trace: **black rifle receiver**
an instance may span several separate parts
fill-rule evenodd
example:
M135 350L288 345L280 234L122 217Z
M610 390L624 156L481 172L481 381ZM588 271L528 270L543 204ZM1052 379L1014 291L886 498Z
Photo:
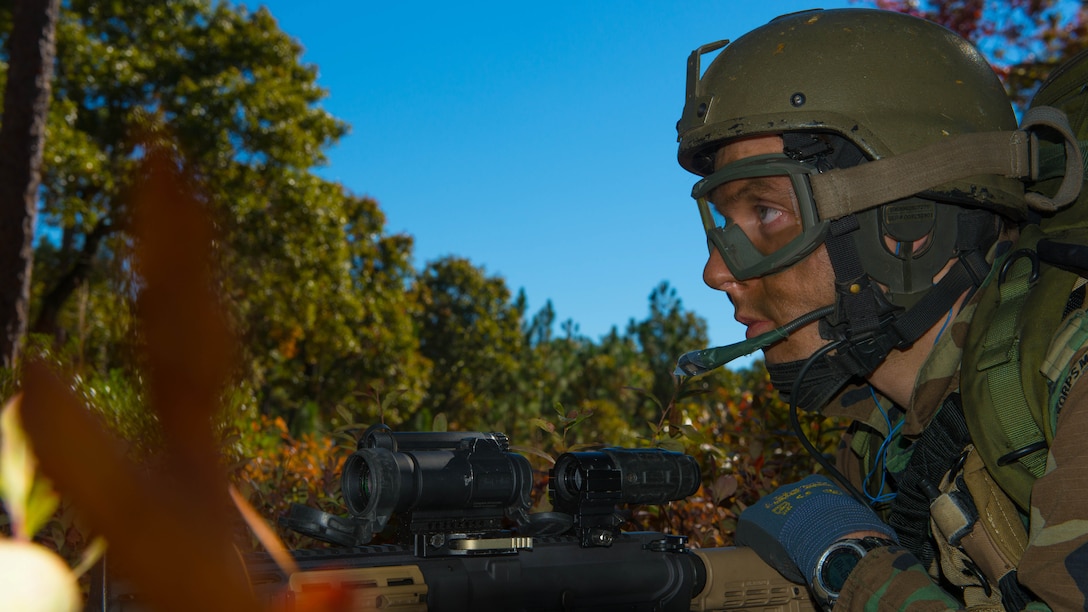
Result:
M553 512L529 514L532 472L526 458L510 450L506 436L496 433L396 433L381 425L367 429L341 472L341 488L349 515L339 516L294 504L280 524L341 547L291 551L298 570L287 574L268 554L252 553L244 559L255 595L268 610L328 609L330 595L338 597L336 609L454 612L484 610L530 612L571 611L632 611L659 612L749 610L796 612L815 610L803 586L788 582L747 548L688 549L686 537L656 532L620 532L619 504L660 504L693 495L700 483L699 467L691 456L659 449L609 449L561 454L548 476ZM101 563L87 609L111 612L146 610L143 596L124 581L113 581ZM376 545L369 542L397 517L397 544Z
M510 451L506 436L500 433L458 432L395 432L379 424L368 428L342 470L341 489L350 516L340 517L295 504L280 523L313 537L351 548L294 552L301 571L287 578L291 598L330 588L354 590L361 582L371 589L361 598L403 596L411 605L422 604L433 610L509 609L514 610L687 610L706 582L704 563L686 548L686 537L653 532L620 532L619 504L659 504L684 498L696 492L701 481L698 463L689 455L658 449L608 449L561 454L549 474L549 495L554 511L529 514L532 472L526 457ZM274 564L257 555L247 565L259 593L284 593L284 580ZM399 521L398 546L366 545L395 515Z

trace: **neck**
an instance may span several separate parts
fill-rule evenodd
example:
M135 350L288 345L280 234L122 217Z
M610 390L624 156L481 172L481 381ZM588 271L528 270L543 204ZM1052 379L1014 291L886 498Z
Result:
M904 350L893 350L881 365L876 368L868 378L868 382L883 395L902 407L909 407L919 372L925 362L930 356L941 333L950 332L945 326L946 320L943 316L921 337L910 347ZM953 318L960 310L967 295L965 291L956 302L953 308Z

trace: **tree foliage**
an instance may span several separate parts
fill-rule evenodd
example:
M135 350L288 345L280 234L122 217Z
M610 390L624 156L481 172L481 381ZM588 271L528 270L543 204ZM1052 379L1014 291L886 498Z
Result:
M128 187L148 141L171 149L198 181L223 238L214 245L221 270L220 282L249 354L239 378L252 395L250 403L267 412L285 415L293 426L307 428L375 388L402 387L409 401L420 401L426 378L412 323L413 308L404 289L411 276L411 238L384 233L384 216L374 201L358 197L313 173L325 160L324 150L348 132L347 126L319 106L327 93L316 84L316 68L302 63L300 45L281 31L267 9L256 10L208 0L101 2L74 0L65 3L57 30L57 55L41 203L42 230L33 295L34 331L51 336L77 362L102 372L129 366L139 339L131 325L132 298L140 288L132 272Z
M677 391L673 373L677 357L695 347L705 347L708 342L706 322L693 312L686 312L676 290L663 280L649 296L650 316L642 322L631 321L628 326L628 334L637 339L648 368L653 375L653 383L649 390L660 406L665 406Z
M502 409L517 410L508 394L520 372L517 357L521 354L523 303L512 303L509 290L501 277L489 276L464 258L450 257L432 262L426 266L415 283L413 293L422 310L419 331L420 351L433 367L423 408L427 416L443 413L457 429L472 429L482 425L493 429L504 421Z
M542 443L552 438L546 424L555 415L581 424L568 443L631 441L647 436L674 391L671 371L677 353L705 345L705 325L663 282L651 295L650 316L596 340L581 336L572 320L557 326L550 304L527 323L524 293L513 297L503 281L460 257L447 257L414 271L410 236L386 234L380 206L314 174L326 148L347 133L347 126L319 107L326 93L316 83L316 68L302 64L300 45L278 29L269 12L202 0L113 3L73 0L62 5L42 201L43 240L39 241L33 299L36 331L52 339L54 354L72 364L78 379L105 387L98 397L121 395L139 403L141 380L128 378L143 341L133 323L142 280L133 272L130 188L147 142L173 151L175 161L194 177L221 236L213 246L219 269L218 284L244 346L235 405L283 420L293 434L336 426L344 409L357 421L423 427L442 414L453 428L508 429L524 439ZM115 425L134 431L151 430L132 410Z
M705 486L686 504L636 511L631 518L641 527L689 533L698 545L728 544L737 512L762 494L812 470L759 362L751 370L723 370L682 383L671 375L678 354L707 345L706 324L665 281L652 288L645 320L632 320L597 339L582 336L574 320L559 321L551 302L529 317L525 292L513 293L503 279L462 257L448 256L413 269L411 236L388 234L379 204L316 175L326 149L346 134L349 127L320 108L326 94L316 83L316 68L302 64L299 44L279 30L271 14L211 0L102 2L66 0L57 26L57 57L43 166L40 233L32 288L35 346L63 367L80 399L132 442L131 453L150 456L164 438L158 417L147 409L150 381L139 374L147 340L136 324L146 280L136 271L131 189L150 150L167 151L174 167L199 184L199 204L214 220L218 238L207 247L216 269L214 284L243 347L219 436L232 445L236 479L257 505L272 516L294 500L335 510L337 471L348 448L333 446L329 434L348 435L355 426L381 421L405 429L503 430L547 468L545 456L601 444L679 448L698 457ZM1012 91L1023 98L1058 59L1086 46L1085 9L1068 3L1026 0L922 4L882 0L880 5L933 18L984 44ZM838 424L811 415L803 419L803 432L823 450L834 448ZM8 45L11 19L0 9L0 42ZM3 371L0 388L11 391L15 374Z

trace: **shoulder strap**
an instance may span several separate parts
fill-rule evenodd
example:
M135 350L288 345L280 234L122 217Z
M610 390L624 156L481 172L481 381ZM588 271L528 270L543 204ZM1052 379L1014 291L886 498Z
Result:
M1035 478L1042 477L1045 467L1047 442L1034 418L1021 381L1020 320L1029 291L1039 279L1039 262L1035 251L1029 248L1021 248L1009 254L1001 265L997 280L999 300L993 316L986 326L977 369L986 373L990 401L1005 439L1004 446L998 451L1008 451L996 457L996 464L1001 467L1017 462Z
M1044 473L1051 434L1048 406L1049 388L1038 368L1061 322L1065 304L1077 275L1041 263L1034 247L1045 234L1038 226L1028 225L1010 253L998 261L985 285L965 344L961 369L961 388L964 400L964 415L976 446L994 478L1025 513L1030 506L1030 492L1033 481Z

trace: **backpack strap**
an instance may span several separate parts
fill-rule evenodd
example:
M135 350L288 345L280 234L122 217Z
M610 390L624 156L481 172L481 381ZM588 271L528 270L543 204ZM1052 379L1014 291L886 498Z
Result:
M985 284L965 344L961 369L961 386L965 418L981 457L996 480L1024 513L1029 510L1032 483L1045 471L1048 444L1052 437L1049 410L1049 385L1038 369L1062 320L1063 310L1078 275L1040 262L1035 246L1045 233L1038 225L1027 225L1009 253L997 262Z
M1020 379L1020 318L1029 291L1040 277L1039 261L1034 249L1021 248L1009 254L1003 261L998 275L997 284L1000 300L994 316L987 327L978 364L980 370L987 371L989 399L1006 440L1005 449L1011 449L996 458L996 464L1003 467L1017 461L1035 478L1041 477L1045 469L1047 442L1033 416Z

